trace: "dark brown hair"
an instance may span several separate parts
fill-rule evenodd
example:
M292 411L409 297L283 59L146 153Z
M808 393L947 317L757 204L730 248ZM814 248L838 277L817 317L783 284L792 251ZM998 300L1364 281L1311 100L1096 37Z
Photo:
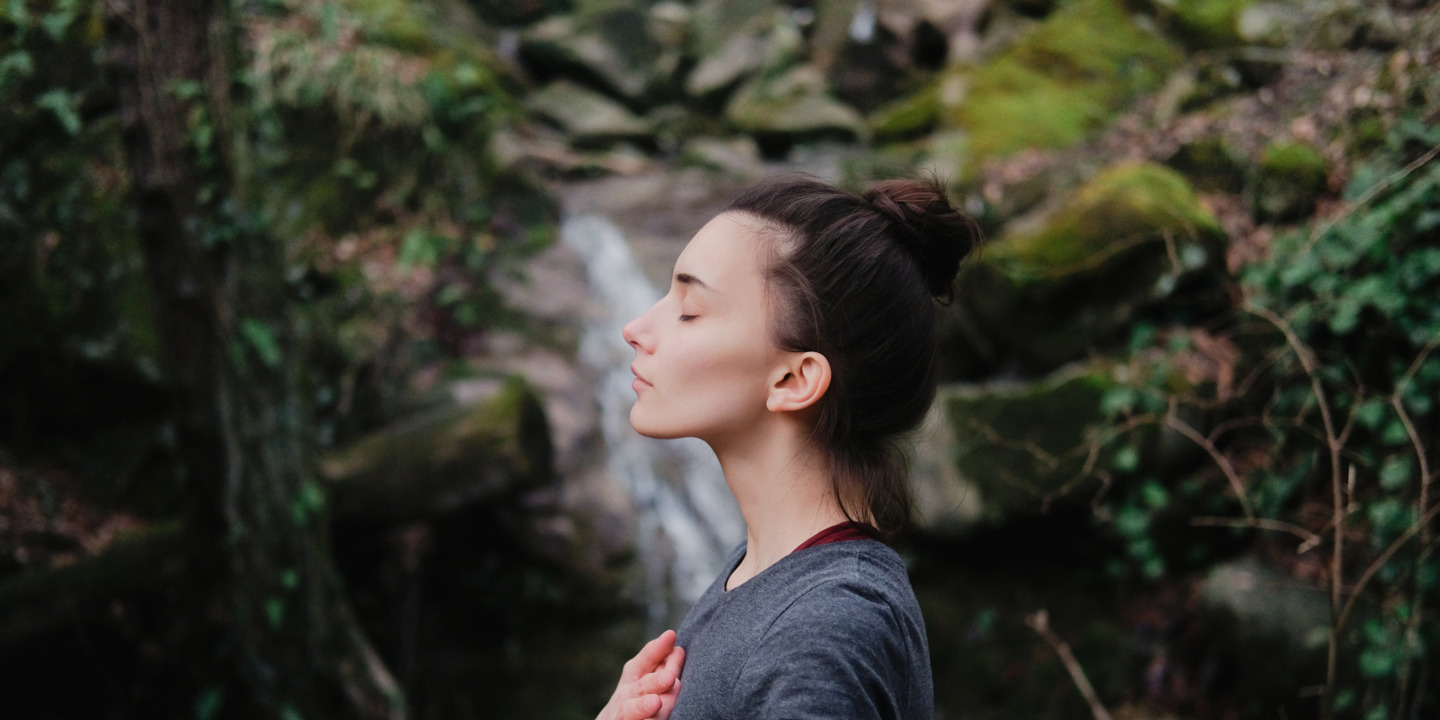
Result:
M949 302L960 263L977 247L980 232L974 220L952 208L940 183L897 179L879 183L860 196L806 177L779 176L749 187L725 209L758 219L769 237L767 271L772 333L777 346L789 351L815 351L825 356L832 368L831 385L818 404L813 438L829 455L835 495L846 517L871 520L885 535L893 534L908 522L911 502L898 437L920 425L935 395L934 358L936 350L935 301Z

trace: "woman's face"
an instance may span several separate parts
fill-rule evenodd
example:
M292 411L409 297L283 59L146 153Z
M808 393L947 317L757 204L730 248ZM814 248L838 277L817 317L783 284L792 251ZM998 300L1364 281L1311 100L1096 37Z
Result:
M757 427L766 410L767 392L783 354L770 342L760 244L754 221L732 214L722 214L711 220L691 240L677 260L667 296L625 326L622 336L637 350L632 369L637 400L629 415L633 426L641 434L656 438L697 437L713 443Z

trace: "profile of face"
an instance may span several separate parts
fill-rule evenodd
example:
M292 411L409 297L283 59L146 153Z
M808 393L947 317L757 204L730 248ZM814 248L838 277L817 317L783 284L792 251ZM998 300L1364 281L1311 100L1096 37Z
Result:
M633 427L643 435L659 438L698 437L714 445L756 428L766 412L770 388L784 375L783 352L774 345L768 328L762 247L756 221L729 212L713 218L692 238L676 262L668 293L651 308L625 325L622 336L637 351L632 368L637 399L629 414Z

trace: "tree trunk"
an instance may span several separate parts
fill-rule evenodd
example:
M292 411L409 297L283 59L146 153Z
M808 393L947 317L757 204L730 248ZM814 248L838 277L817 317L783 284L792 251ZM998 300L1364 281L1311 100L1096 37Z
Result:
M194 529L192 567L206 568L211 636L192 639L200 662L217 662L207 683L223 717L400 717L404 711L397 687L357 627L332 565L326 498L313 477L308 413L302 394L304 362L287 310L281 246L248 216L231 149L243 146L245 111L232 112L231 96L238 36L228 0L110 0L106 26L111 77L117 92L136 214L161 335L163 372L174 393L177 441L194 502L187 527Z

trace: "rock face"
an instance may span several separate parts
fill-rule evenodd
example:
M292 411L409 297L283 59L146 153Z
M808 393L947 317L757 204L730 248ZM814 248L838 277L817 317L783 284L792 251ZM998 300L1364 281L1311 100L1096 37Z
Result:
M970 273L961 311L968 311L982 332L1029 372L1043 372L1086 354L1111 348L1140 310L1171 298L1180 284L1215 263L1223 233L1213 215L1201 207L1185 179L1174 171L1155 164L1120 164L1098 174L1032 227L1013 231L986 247L980 264Z
M550 84L526 97L526 105L532 112L553 122L564 132L571 145L578 148L604 147L623 142L646 144L652 142L653 128L649 123L633 114L624 106L608 97L568 81L561 80Z
M737 128L751 134L768 154L783 154L790 143L804 139L832 138L855 140L864 136L866 131L864 121L857 111L831 98L826 92L824 77L814 68L799 67L774 77L762 77L738 91L726 108L725 117Z
M1032 383L1007 381L976 385L954 385L943 388L919 446L930 459L915 468L917 523L927 532L949 536L973 528L977 522L998 525L1018 515L1034 514L1069 483L1082 479L1090 435L1103 419L1099 411L1101 394L1112 384L1106 365L1071 367Z
M327 456L321 465L325 476L334 484L336 515L346 519L396 524L453 511L465 506L540 487L553 479L550 429L537 398L518 377L506 382L498 380L475 382L456 388L455 398L445 406L379 431Z

